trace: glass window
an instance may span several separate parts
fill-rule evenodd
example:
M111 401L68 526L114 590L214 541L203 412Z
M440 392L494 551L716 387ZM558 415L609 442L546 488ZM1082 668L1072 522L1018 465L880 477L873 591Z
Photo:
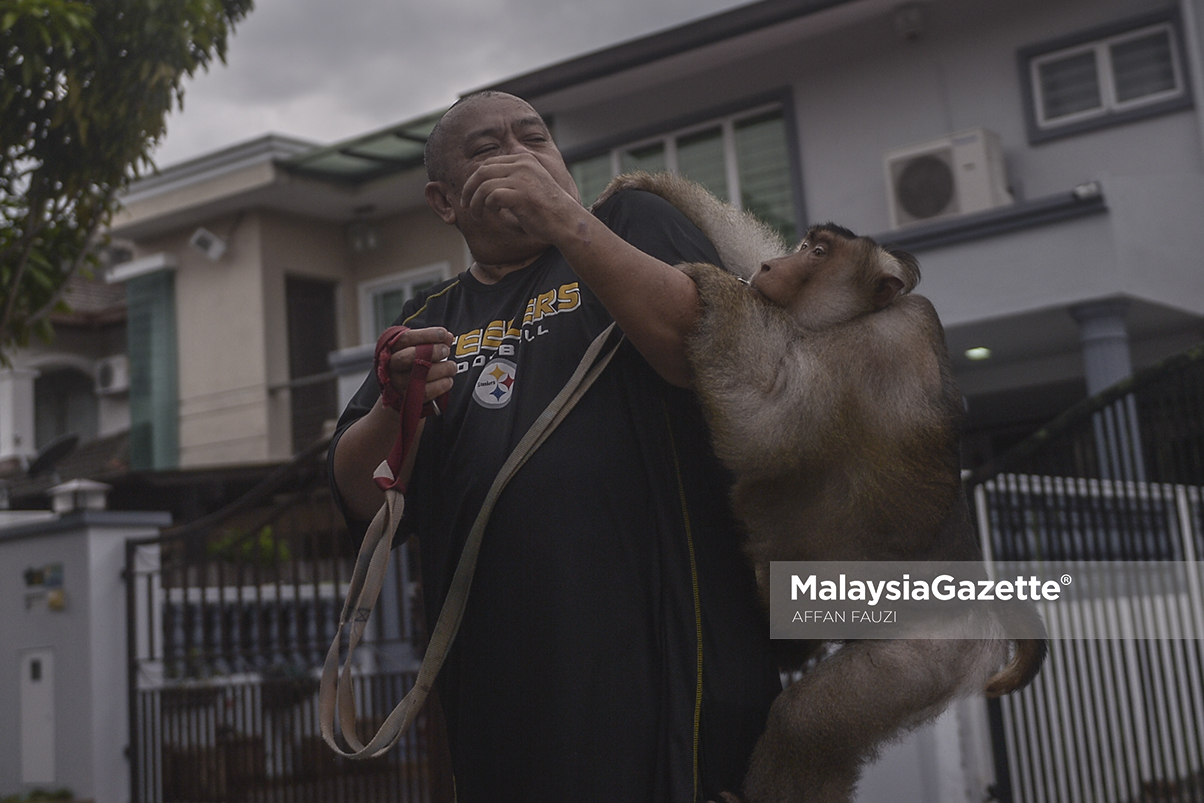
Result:
M1122 103L1176 90L1177 85L1169 33L1164 29L1148 35L1115 44L1110 47L1117 101Z
M621 153L621 160L622 172L631 172L637 170L641 170L651 173L665 171L668 167L665 151L664 142L657 142L652 144L626 150Z
M1191 106L1184 84L1181 61L1173 21L1149 24L1149 17L1133 28L1054 49L1037 47L1021 51L1027 60L1033 99L1032 115L1030 119L1030 139L1040 140L1058 134L1059 129L1077 131L1143 116Z
M127 346L130 368L130 462L133 470L160 470L178 467L179 446L178 411L178 380L174 272L165 270L129 279L126 285L128 303Z
M1041 63L1038 68L1040 76L1044 120L1053 120L1081 112L1100 108L1102 104L1095 50Z
M741 194L740 205L779 231L788 243L793 243L802 236L796 231L793 191L789 179L791 175L785 123L779 110L736 121L734 128L735 145L738 156L739 180Z
M677 168L679 172L707 188L712 194L725 199L729 198L723 131L719 126L677 138Z
M383 290L374 294L374 328L379 332L390 326L401 315L404 304L418 294L441 281L442 276L434 276L404 282L400 287Z
M614 175L615 165L622 173L640 169L648 172L673 171L693 179L722 199L751 212L778 230L789 243L797 238L795 204L786 124L780 106L755 109L687 129L669 132L653 140L623 145L613 150L575 161L570 167L585 203L592 202Z
M571 165L570 170L579 190L582 202L587 206L591 205L606 187L613 176L611 153L605 153L595 157L575 162Z
M447 276L448 266L445 262L440 264L396 274L360 284L358 288L361 312L360 317L361 343L374 343L381 332L392 324L401 315L403 305L418 294L444 280Z

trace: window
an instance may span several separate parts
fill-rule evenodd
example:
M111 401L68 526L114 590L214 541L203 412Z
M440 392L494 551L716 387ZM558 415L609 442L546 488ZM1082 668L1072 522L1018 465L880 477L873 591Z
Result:
M361 343L375 343L381 332L393 323L401 313L404 303L423 291L447 278L449 265L444 262L394 274L359 284L358 289L359 298Z
M638 170L654 172L667 170L680 173L700 183L717 196L756 215L775 228L791 243L797 239L796 215L786 123L781 106L759 108L622 145L589 157L572 161L570 168L585 203L592 203L616 174Z
M177 468L179 461L179 425L178 368L174 270L158 270L128 279L126 284L128 304L127 344L130 372L130 464L133 470L160 470Z
M1027 93L1030 141L1040 141L1191 106L1176 19L1164 14L1101 29L1085 35L1028 48L1021 52L1022 79Z

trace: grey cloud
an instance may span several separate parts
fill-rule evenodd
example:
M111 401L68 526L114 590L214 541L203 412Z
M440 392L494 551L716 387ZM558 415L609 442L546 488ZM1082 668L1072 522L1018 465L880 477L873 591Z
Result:
M611 0L607 3L551 0L443 0L439 2L399 2L392 0L261 0L230 42L227 67L218 66L186 87L185 112L170 119L167 142L158 153L160 165L194 156L206 150L264 134L263 121L282 126L280 132L313 139L347 136L430 111L475 87L740 4L731 0ZM347 127L328 116L344 116Z

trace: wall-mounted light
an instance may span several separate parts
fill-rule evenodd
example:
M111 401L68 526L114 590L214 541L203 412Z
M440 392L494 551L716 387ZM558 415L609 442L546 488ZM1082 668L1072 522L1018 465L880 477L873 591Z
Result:
M376 228L366 219L375 212L376 207L372 204L365 204L356 207L352 210L354 217L348 224L346 230L348 244L354 253L365 253L375 250L379 244L379 240Z
M966 358L975 361L987 360L991 355L991 349L984 347L975 347L966 350L964 353Z
M376 249L379 243L376 231L372 225L365 221L355 221L347 225L347 232L348 244L355 253L365 253Z
M205 254L208 259L215 262L219 260L227 249L227 244L224 239L202 227L194 232L189 241L190 245Z

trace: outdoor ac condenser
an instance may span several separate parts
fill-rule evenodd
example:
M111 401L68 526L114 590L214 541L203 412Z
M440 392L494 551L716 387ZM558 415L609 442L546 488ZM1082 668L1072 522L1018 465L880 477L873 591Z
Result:
M985 210L1012 203L1013 199L1007 183L1003 154L997 134L980 128L947 135L934 140L890 150L883 156L892 226L896 227Z
M110 395L124 392L129 390L130 383L129 376L129 365L127 355L119 354L101 359L97 362L96 379L96 392L101 395Z

